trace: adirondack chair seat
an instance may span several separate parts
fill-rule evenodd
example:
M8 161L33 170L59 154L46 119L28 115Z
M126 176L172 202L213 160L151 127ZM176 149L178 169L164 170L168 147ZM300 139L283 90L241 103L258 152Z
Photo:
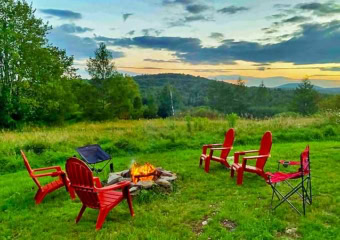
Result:
M257 173L261 171L261 168L258 168L255 166L246 165L246 168L245 168L247 172L250 172ZM232 168L236 170L237 171L238 169L242 168L242 164L238 163L233 163L231 167Z
M232 127L231 129L230 129L226 132L224 142L223 144L211 144L203 145L202 149L202 153L200 156L200 161L199 166L201 166L204 160L205 164L205 171L208 173L210 169L210 162L213 161L219 162L227 168L231 168L228 162L227 161L228 155L230 152L234 143L235 131ZM213 155L214 151L221 151L220 156L215 156ZM210 150L209 154L208 154L207 150Z

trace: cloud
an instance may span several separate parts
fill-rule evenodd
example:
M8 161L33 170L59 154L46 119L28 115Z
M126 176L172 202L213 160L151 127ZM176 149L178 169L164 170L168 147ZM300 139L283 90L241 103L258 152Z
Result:
M296 7L301 10L310 11L319 16L327 16L331 15L338 14L340 13L340 4L337 4L331 1L325 3L321 3L316 2L297 4Z
M212 32L209 37L213 39L220 40L224 39L224 35L222 33L216 32Z
M194 14L198 14L205 11L209 9L209 6L201 4L192 4L194 5L190 5L186 6L186 10L191 13Z
M225 14L235 14L242 11L246 11L250 9L245 7L229 6L231 7L226 7L218 10L217 12Z
M169 5L176 4L185 5L183 6L189 5L195 2L193 1L195 0L164 0L162 1L163 5Z
M282 20L282 23L301 23L307 21L311 19L310 17L299 16L295 16L287 19Z
M273 7L276 8L287 8L291 6L291 4L274 4Z
M182 61L176 60L166 60L152 59L145 59L143 60L147 62L162 63L179 63Z
M135 34L135 30L132 30L128 32L127 35L131 36Z
M128 18L134 14L132 13L123 13L122 15L124 23L126 21L127 21Z
M332 22L321 24L307 24L301 25L301 30L289 39L275 44L262 44L255 42L225 40L217 47L203 47L200 40L196 38L166 37L155 37L147 36L131 38L109 39L109 43L116 46L125 47L136 47L171 51L175 52L175 56L184 62L195 64L231 64L238 60L262 63L285 62L289 62L297 64L329 63L340 62L340 45L337 43L340 38L340 21L332 21Z
M83 33L91 31L93 31L93 29L85 27L78 26L72 23L73 24L64 24L58 27L63 31L69 33Z
M82 18L82 15L80 13L71 11L69 10L50 9L40 9L40 13L41 12L48 15L53 16L59 17L60 19L77 20Z
M158 36L164 31L160 30L157 30L153 28L150 28L146 29L142 29L141 31L144 36L149 36L153 34L157 36Z
M94 38L84 37L80 37L73 34L77 32L65 31L63 25L61 25L51 30L47 37L50 43L62 49L65 49L68 55L73 55L77 59L82 59L92 57L97 47L97 43ZM118 58L124 56L123 52L121 52L110 50L114 58Z
M340 71L340 67L326 67L324 68L320 68L321 71Z
M189 26L188 23L199 21L203 21L207 22L210 21L214 21L212 18L208 18L202 15L189 15L191 16L186 16L183 18L175 20L171 20L168 24L167 23L168 27L187 27Z

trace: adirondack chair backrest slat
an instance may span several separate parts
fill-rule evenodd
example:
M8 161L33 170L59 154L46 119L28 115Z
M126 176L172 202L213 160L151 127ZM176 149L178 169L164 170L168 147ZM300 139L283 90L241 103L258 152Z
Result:
M93 176L92 172L86 164L80 160L76 158L71 158L67 160L66 167L66 171L72 187L74 188L78 196L84 205L93 208L100 208L98 196L94 189L94 185Z
M31 167L26 156L22 150L20 150L22 158L23 158L25 166L30 176L38 187L40 189L42 188L40 183L36 177L34 177L32 168Z
M261 140L261 145L259 151L259 155L269 155L271 150L272 144L272 133L269 131L267 131L263 136ZM257 159L256 163L256 167L262 169L263 169L265 165L268 158L269 157L265 157Z
M224 147L232 147L234 142L235 136L235 130L232 128L231 128L226 132L224 141L223 146ZM232 149L227 149L229 150L222 150L221 153L220 158L225 159L228 155L231 150Z

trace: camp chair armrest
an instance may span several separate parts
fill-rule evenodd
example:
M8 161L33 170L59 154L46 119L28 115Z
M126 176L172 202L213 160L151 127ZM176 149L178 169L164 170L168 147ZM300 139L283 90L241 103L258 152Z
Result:
M131 182L127 181L124 181L113 185L100 188L95 188L96 192L102 192L109 191L113 190L122 189L129 186Z
M33 172L43 171L55 169L56 170L62 172L61 167L59 166L50 166L52 167L47 167L41 168L33 169Z
M255 160L259 158L270 157L270 155L256 155L258 156L254 156L244 157L243 160Z
M278 163L284 165L301 165L301 162L299 161L293 161L279 160Z

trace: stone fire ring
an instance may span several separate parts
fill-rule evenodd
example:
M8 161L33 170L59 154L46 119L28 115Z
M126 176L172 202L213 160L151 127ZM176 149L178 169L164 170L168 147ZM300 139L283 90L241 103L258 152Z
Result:
M176 174L161 168L155 168L158 173L159 177L155 180L140 181L135 184L132 181L129 169L122 171L118 172L110 173L107 181L107 185L110 185L124 181L129 181L131 182L130 193L133 195L137 195L140 191L142 189L149 189L153 187L154 186L158 186L163 188L168 191L172 191L172 182L176 180L177 179L177 175Z

